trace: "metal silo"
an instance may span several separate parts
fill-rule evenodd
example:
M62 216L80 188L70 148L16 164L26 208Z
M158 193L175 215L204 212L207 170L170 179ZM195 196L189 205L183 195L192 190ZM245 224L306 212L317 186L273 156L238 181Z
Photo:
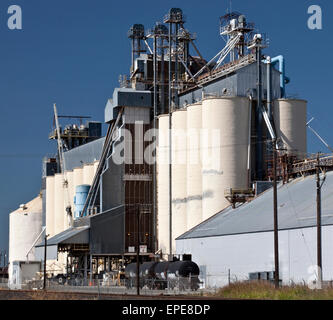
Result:
M54 234L54 189L55 177L53 176L48 176L46 179L46 233L51 235L52 237Z
M174 239L187 231L187 127L187 109L182 109L172 113L172 233L174 252L175 248L175 243Z
M157 150L157 155L156 159L157 163L157 224L158 222L157 234L159 246L163 253L169 253L169 184L169 119L168 115L161 115L158 119L159 130L159 134Z
M64 185L63 187L64 181L63 174L55 174L54 193L54 234L57 234L63 231L64 231L65 218L65 214L64 191Z
M202 170L200 154L200 134L202 126L202 103L198 104L190 105L187 108L187 180L187 230L202 222Z
M307 137L306 133L307 111L307 101L303 100L291 99L279 99L274 101L274 109L275 125L277 129L277 136L282 139L284 145L287 149L289 155L294 155L300 158L306 157L307 149Z
M225 197L225 191L230 188L237 189L247 189L247 165L248 143L249 102L247 98L239 97L216 97L204 99L202 103L202 136L201 143L202 165L202 190L203 194L202 211L204 220L217 213L230 204Z
M35 260L34 249L29 252L35 242L40 235L42 230L42 197L40 195L26 204L20 206L20 208L10 213L9 218L9 262L18 261L27 261L28 258L31 262Z

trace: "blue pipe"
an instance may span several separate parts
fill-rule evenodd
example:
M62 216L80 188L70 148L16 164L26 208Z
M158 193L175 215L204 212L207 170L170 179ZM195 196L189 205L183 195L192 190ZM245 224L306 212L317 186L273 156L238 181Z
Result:
M280 78L281 96L283 98L287 97L286 96L285 85L286 84L290 82L290 80L285 74L285 60L282 54L271 59L271 64L274 65L277 63L279 64L279 72L281 73Z

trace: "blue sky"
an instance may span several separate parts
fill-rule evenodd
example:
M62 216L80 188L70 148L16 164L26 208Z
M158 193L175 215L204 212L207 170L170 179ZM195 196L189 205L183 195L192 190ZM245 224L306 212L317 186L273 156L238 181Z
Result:
M128 73L130 62L130 44L126 33L133 23L143 23L147 29L160 20L171 7L181 7L187 18L186 28L198 35L197 45L205 58L212 58L225 44L218 34L219 18L230 6L230 1L199 1L195 0L167 1L56 0L0 0L0 108L1 112L0 139L1 146L0 153L0 250L8 247L8 214L22 203L28 202L39 193L41 181L41 160L44 155L54 153L57 145L48 139L48 134L52 127L53 105L56 101L60 114L90 115L96 120L103 121L105 103L112 94L114 87L118 86L118 75ZM244 13L250 21L255 21L260 32L265 32L270 40L270 47L265 52L272 56L283 54L286 59L286 71L292 82L287 86L287 93L309 100L308 115L315 118L312 125L326 140L329 144L333 145L331 92L332 88L332 62L333 2L328 0L298 1L232 0L231 9ZM314 31L307 29L307 8L313 4L320 5L323 13L323 29ZM12 31L7 28L8 8L12 4L20 5L23 13L23 29ZM308 152L327 151L309 131L308 136Z

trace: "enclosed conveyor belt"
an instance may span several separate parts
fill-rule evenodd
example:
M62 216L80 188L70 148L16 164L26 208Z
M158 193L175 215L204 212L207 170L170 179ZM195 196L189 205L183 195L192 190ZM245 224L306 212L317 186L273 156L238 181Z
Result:
M80 217L82 217L88 208L95 202L97 194L97 191L100 179L100 176L103 170L107 156L108 156L113 140L114 133L122 116L124 108L122 107L119 111L116 121L109 125L105 141L102 152L101 158L91 186L84 206Z

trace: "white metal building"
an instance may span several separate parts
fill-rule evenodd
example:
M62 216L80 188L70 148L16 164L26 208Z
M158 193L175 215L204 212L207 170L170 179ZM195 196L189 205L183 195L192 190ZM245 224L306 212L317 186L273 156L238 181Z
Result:
M239 206L235 209L229 207L177 238L176 242L177 254L192 254L192 258L200 267L201 277L206 287L220 287L228 284L228 280L247 280L251 272L265 272L274 271L273 201L273 190L269 189L251 202ZM278 188L279 251L280 267L280 278L284 284L297 283L308 283L316 279L317 240L316 217L316 185L315 176L310 176L303 178L299 178L285 185L280 184ZM329 172L322 188L322 246L323 280L333 280L333 172Z

